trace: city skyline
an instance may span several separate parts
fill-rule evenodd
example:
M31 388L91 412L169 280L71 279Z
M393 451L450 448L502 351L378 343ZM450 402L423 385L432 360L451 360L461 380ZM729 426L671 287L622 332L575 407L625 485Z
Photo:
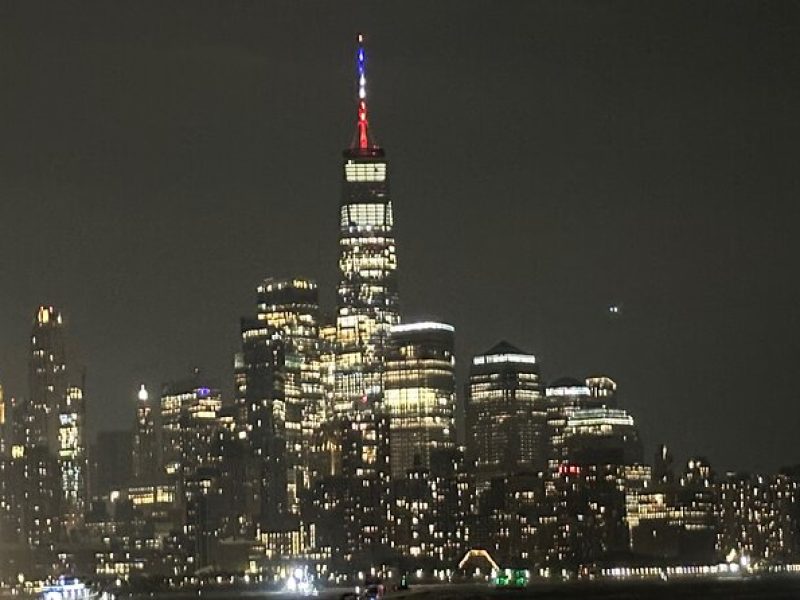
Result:
M740 203L721 211L716 197L692 208L684 199L678 218L653 181L666 182L669 170L647 178L651 163L640 164L633 186L622 185L620 171L603 180L587 164L613 162L606 156L553 151L599 185L573 183L571 170L564 168L530 191L519 184L544 175L533 160L545 147L512 164L489 162L497 172L460 180L467 165L477 168L486 156L478 147L538 146L531 132L546 129L538 119L532 126L517 99L509 109L526 126L523 133L498 133L495 128L514 128L490 115L484 95L472 97L461 70L449 81L479 108L474 150L453 142L444 153L433 143L469 123L468 116L410 89L436 53L460 65L456 51L470 52L451 31L440 46L418 32L410 37L433 46L427 55L403 54L408 44L374 13L375 27L365 28L378 56L370 82L378 140L391 149L404 317L428 317L455 324L459 389L471 357L504 338L538 356L545 383L567 376L611 375L619 384L623 404L636 418L650 456L655 444L665 442L683 455L706 455L714 466L770 470L798 461L790 451L795 411L789 379L792 342L786 336L798 319L790 301L798 293L794 282L785 287L773 251L792 249L775 218L750 226ZM182 141L154 145L177 160L173 179L146 161L151 173L140 185L156 192L150 204L119 206L120 201L138 198L120 183L139 181L124 165L126 152L112 151L111 172L90 168L107 164L92 144L119 143L142 113L104 106L102 92L121 97L111 74L95 80L99 58L82 78L95 82L92 108L115 123L110 134L94 128L75 154L66 153L26 191L12 149L4 145L7 197L3 222L14 222L14 211L21 210L21 228L3 239L5 257L26 249L19 266L7 264L1 275L11 291L5 299L0 375L6 397L26 395L24 363L31 316L37 303L53 304L65 314L70 342L87 371L87 393L92 429L130 428L140 382L155 390L198 365L219 381L230 399L238 316L248 312L255 287L267 276L303 275L317 280L326 310L333 308L337 166L336 154L350 139L352 84L342 65L350 65L352 31L339 21L333 48L306 39L292 58L302 67L320 60L332 72L307 77L337 94L303 93L294 63L285 75L299 91L300 113L310 117L279 135L280 156L258 159L270 144L268 135L244 136L253 118L265 134L278 124L246 102L248 116L227 124L231 109L206 129L190 127L202 122L202 112L178 122ZM232 52L215 59L201 43L198 55L180 55L181 44L155 36L154 45L167 48L165 64L150 74L136 69L155 65L153 57L125 54L138 46L128 38L114 44L98 33L84 45L67 46L65 57L76 67L90 46L108 44L129 61L131 82L145 83L151 75L173 85L171 101L190 99L192 86L202 82L218 95L240 75L245 87L267 77L264 60L277 40L259 47L253 28L238 44L223 27L217 33ZM505 70L477 59L479 74L496 76L501 88L513 83L520 66L536 57L520 27L488 36L509 60ZM693 169L703 161L686 160L679 191L700 180L702 190L730 172L724 162L695 177ZM599 151L605 141L623 142L601 126L562 138ZM605 103L595 116L625 122L623 111L610 110L623 96L593 80ZM606 76L615 73L613 57L634 60L634 53L598 40ZM640 133L627 129L631 141L646 145L649 112L631 109L640 122ZM556 90L541 84L531 104L553 110ZM700 266L690 264L688 254L666 264L667 255L685 244L700 251ZM239 138L255 153L237 165L225 161ZM562 124L574 122L586 105L573 96L570 110L557 111ZM301 246L294 250L284 239L270 247L271 227L285 230ZM197 69L176 87L171 78L183 59ZM660 60L687 58L668 45L650 48ZM30 235L35 222L51 235L53 251ZM44 212L23 207L38 195L55 202ZM278 116L287 107L264 87L254 98L271 99ZM662 199L643 208L636 205L636 190ZM202 182L213 184L198 194L204 209L194 214L192 197ZM203 59L215 60L212 79L198 76ZM445 182L437 179L442 161L456 163ZM227 175L217 185L199 170L215 169ZM756 457L740 439L749 432L761 453ZM291 162L305 165L275 189ZM683 104L669 105L657 118L675 118ZM423 87L442 91L446 82L423 78ZM728 273L744 257L747 278ZM424 144L403 135L415 122ZM641 245L645 259L630 261L632 244ZM195 111L210 110L215 104L198 97ZM699 140L710 145L718 131L712 126ZM766 101L757 97L738 101L737 109ZM240 257L239 241L252 238L262 242L245 244L247 258ZM325 172L318 187L301 176ZM673 222L666 231L653 224L655 216ZM149 147L149 139L134 137L138 153ZM580 64L572 66L570 84L580 81ZM53 228L65 218L73 237ZM213 142L226 128L232 132L224 145ZM595 190L608 202L581 200ZM751 342L734 349L730 342L742 335ZM609 236L593 230L584 220L608 229ZM241 186L239 195L224 188L227 181ZM545 50L557 52L559 45L545 38ZM282 197L299 206L282 212ZM615 184L628 194L615 203ZM731 82L744 86L747 81L727 72ZM223 76L222 71L233 64L242 69ZM84 186L96 195L84 204ZM793 121L780 130L789 140ZM708 62L719 54L704 46ZM550 130L549 150L560 138ZM679 143L664 156L675 160ZM732 141L756 143L744 134ZM763 54L748 63L755 71ZM653 234L664 250L645 239ZM316 233L302 237L309 222ZM503 197L524 196L516 205ZM544 74L553 66L535 63ZM749 239L748 225L760 234Z

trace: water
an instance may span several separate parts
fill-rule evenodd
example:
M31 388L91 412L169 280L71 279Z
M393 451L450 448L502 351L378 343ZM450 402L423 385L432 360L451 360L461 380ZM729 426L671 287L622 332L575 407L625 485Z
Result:
M701 600L800 600L800 578L792 578L763 580L759 579L713 581L659 582L587 582L567 584L538 584L522 589L494 589L487 586L469 585L414 586L410 591L389 593L384 600L591 600ZM199 596L195 593L186 593L123 596L118 600L187 600L191 598L199 598L211 600L292 600L297 597L286 593L249 591L242 593L220 590L208 591ZM322 589L316 600L341 600L342 590L326 590Z

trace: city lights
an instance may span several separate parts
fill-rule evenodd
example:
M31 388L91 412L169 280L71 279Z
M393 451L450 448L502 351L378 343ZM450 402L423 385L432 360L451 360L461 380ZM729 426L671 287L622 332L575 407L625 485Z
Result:
M538 330L536 307L512 322L511 330L537 354L502 339L482 351L461 335L469 327L480 337L510 329L495 317L504 309L492 297L480 298L481 324L463 317L454 302L424 307L418 294L431 290L420 274L447 269L454 218L442 218L424 205L439 189L419 197L420 219L442 230L442 244L409 251L408 272L401 273L397 257L415 237L396 228L388 156L369 129L365 37L357 34L355 95L350 91L349 145L338 158L338 188L325 201L332 246L326 250L305 206L291 214L299 228L289 236L274 235L285 223L276 212L266 222L244 212L230 222L252 226L260 252L239 251L247 226L228 228L242 264L232 274L268 267L274 273L305 265L295 254L319 250L329 271L317 280L298 274L271 276L263 272L235 291L222 281L226 298L251 291L242 313L226 313L227 333L199 323L203 359L206 344L224 353L225 362L175 373L151 373L155 366L193 365L197 349L162 343L144 356L118 356L125 376L98 375L77 360L82 332L71 330L72 313L48 304L30 306L24 324L27 391L19 396L0 385L0 591L10 597L70 600L155 596L332 596L353 600L382 600L386 594L436 596L454 585L477 597L572 581L757 581L800 576L800 465L772 473L723 472L705 455L674 458L671 444L646 453L641 435L654 427L640 407L657 404L653 391L660 383L682 394L697 378L658 378L685 359L675 350L675 364L647 372L655 361L648 355L642 384L627 372L604 372L607 366L623 369L609 347L631 343L626 354L645 353L633 345L638 337L598 339L580 329L575 355ZM575 291L598 285L585 304L586 319L601 322L603 331L620 331L623 304L597 304L597 296L627 293L606 290L606 263L595 279L577 271ZM404 320L399 281L411 281L408 304L421 315L442 314L460 325L434 320ZM520 279L538 272L516 246L502 255ZM540 224L519 221L507 234L534 238ZM579 377L554 375L565 365L579 370ZM110 408L120 408L125 427L117 427ZM310 176L324 180L325 165L314 165ZM398 198L397 208L413 217L406 198ZM210 294L201 307L226 306ZM405 172L401 192L420 175ZM121 391L102 392L111 378ZM392 81L392 74L378 73L377 83ZM112 266L127 278L131 265ZM686 424L699 421L695 413L686 413ZM108 347L128 342L120 335ZM735 382L751 377L746 368Z

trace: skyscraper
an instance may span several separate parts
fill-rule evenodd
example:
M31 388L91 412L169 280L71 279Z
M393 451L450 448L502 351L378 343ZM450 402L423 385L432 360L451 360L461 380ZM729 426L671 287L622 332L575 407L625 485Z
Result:
M215 439L218 415L222 404L220 391L212 386L195 371L193 378L165 385L161 396L162 434L164 453L164 470L170 482L174 482L179 491L188 478L199 468L212 462L212 445Z
M158 474L158 458L155 422L152 405L147 388L142 384L137 394L136 418L133 436L133 479L137 485L153 485L157 482Z
M61 477L61 489L63 497L62 511L64 527L69 531L82 525L85 512L87 492L87 472L88 464L87 457L85 416L86 412L84 393L82 387L69 386L66 391L59 410L59 443L58 460Z
M235 357L236 398L238 427L245 439L256 471L255 493L258 497L253 519L262 523L274 520L285 513L287 508L286 417L284 358L285 346L283 338L278 330L259 319L243 318L241 322L242 349Z
M633 417L624 410L604 407L575 410L568 418L563 434L569 462L581 465L613 465L618 466L638 464L643 461L643 449Z
M277 331L283 340L283 365L277 365L283 374L280 382L284 389L286 458L287 478L287 501L290 512L299 512L299 496L310 487L313 474L317 469L315 465L315 434L320 429L324 415L324 396L321 379L320 351L322 341L320 337L318 292L316 282L301 278L278 279L271 278L264 281L258 288L258 320Z
M33 326L29 359L29 394L25 414L25 444L29 447L36 445L45 446L51 454L55 455L59 448L59 407L65 396L67 385L67 378L63 321L61 313L52 306L40 306L37 311Z
M356 137L351 147L344 151L343 178L339 225L339 258L340 280L337 292L337 346L334 408L337 417L352 416L354 411L372 411L382 398L382 372L387 340L392 326L400 323L393 210L389 192L388 165L384 150L375 144L369 133L366 84L366 55L362 38L359 34L357 54L358 98Z
M413 468L430 468L431 454L437 450L452 450L455 446L455 386L454 327L445 323L420 322L393 326L391 332L391 347L386 356L384 380L384 410L389 418L390 462L392 478L402 478Z
M62 478L60 454L61 450L61 410L67 398L67 375L63 320L60 312L52 306L39 306L35 316L32 330L28 368L29 396L22 410L22 431L17 443L21 443L23 501L21 522L24 535L31 546L42 547L52 544L61 531L62 505L68 514L75 508L63 504L70 491Z
M546 387L548 448L547 453L548 465L551 472L557 472L562 464L568 460L568 449L565 442L565 432L569 418L579 410L590 408L599 408L603 406L603 399L600 395L601 386L592 389L584 382L574 378L564 377L555 381Z
M388 421L383 410L383 371L391 327L400 323L393 210L389 190L388 167L385 151L376 144L369 131L366 78L366 55L363 43L363 36L359 35L356 56L358 95L356 133L352 146L343 152L343 178L339 211L339 261L340 279L337 291L337 299L333 417L338 440L329 444L339 455L342 477L350 493L345 511L348 516L347 555L373 561L388 545L389 477Z
M533 471L543 468L545 459L545 422L546 414L539 375L539 368L534 355L523 351L503 340L486 352L474 357L470 369L466 408L468 452L469 458L476 470L476 481L479 492L487 489L491 478L507 476L518 472Z

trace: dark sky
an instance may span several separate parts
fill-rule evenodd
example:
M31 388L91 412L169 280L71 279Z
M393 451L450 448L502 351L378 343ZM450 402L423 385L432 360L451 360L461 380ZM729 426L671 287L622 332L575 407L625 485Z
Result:
M623 405L636 416L650 453L661 440L673 445L679 457L706 455L717 468L771 469L800 461L800 349L799 212L800 168L800 9L796 2L404 2L32 3L20 1L0 4L0 379L11 394L26 394L26 349L34 307L55 302L66 314L73 354L86 366L94 429L129 427L139 381L156 387L200 364L229 390L240 316L254 311L254 288L264 276L302 274L318 278L328 307L333 302L341 151L352 139L354 119L353 39L359 29L368 35L370 105L374 134L390 155L397 227L401 293L406 317L437 317L456 324L461 365L502 337L538 355L546 378L607 372L620 383ZM607 307L621 304L622 315L611 319Z

